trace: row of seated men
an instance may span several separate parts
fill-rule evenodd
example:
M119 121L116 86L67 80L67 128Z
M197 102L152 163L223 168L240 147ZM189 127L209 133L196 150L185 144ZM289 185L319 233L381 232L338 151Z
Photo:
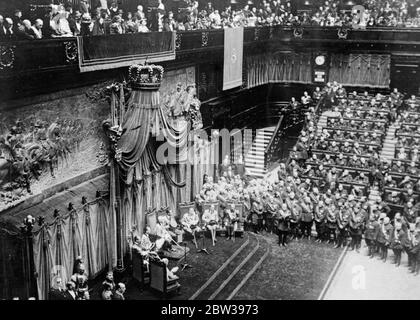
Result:
M413 124L418 123L418 122L420 118L420 112L411 112L407 110L403 111L402 111L399 116L399 121L402 123L411 123Z
M375 131L379 131L384 132L387 126L387 122L383 120L369 120L350 118L345 118L341 117L341 118L328 117L327 122L327 128L342 129L362 130Z
M404 174L415 176L417 176L418 175L420 171L419 167L419 163L414 161L403 161L399 159L395 159L391 161L393 162L392 163L390 171L393 173Z
M420 99L415 96L416 95L411 95L408 99L404 101L403 111L416 112L420 112Z
M418 150L420 147L420 137L406 136L399 135L398 137L397 135L397 141L396 146L395 144L397 150L404 147L404 148L409 149L416 149ZM413 151L414 150L409 150L409 152ZM416 151L414 152L418 153L418 151Z
M347 130L330 130L324 129L321 136L325 139L330 140L332 139L338 142L348 141L349 142L357 142L371 145L375 145L379 146L381 142L383 135L375 131L370 131L358 132Z
M373 99L377 102L386 102L390 101L393 102L402 101L403 96L397 89L396 93L393 93L389 95L385 95L380 93L376 93L375 95L369 94L368 90L363 92L364 93L359 93L356 91L349 92L347 95L338 97L340 100L344 98L349 100L356 101L364 102L368 102L370 103Z
M391 172L384 175L383 181L384 181L382 185L388 188L392 188L402 190L407 190L412 189L416 192L420 192L420 180L418 176L407 176L397 175Z
M328 129L324 128L322 131L322 136L325 139L346 140L350 140L356 142L362 142L366 143L379 145L384 137L383 132L364 130L356 131L358 130L344 129Z
M343 100L342 105L335 106L333 110L339 113L342 118L349 119L355 118L358 119L384 120L389 120L390 111L386 108L375 107L369 106L370 107L358 106L351 104L347 105Z
M361 154L345 155L342 153L335 153L327 151L328 152L313 150L311 157L307 160L313 163L333 166L348 167L353 168L368 169L372 167L376 167L379 160L376 152L370 156L362 155Z
M402 123L398 129L396 129L396 135L402 135L411 136L420 137L420 124L415 124L417 123L410 124Z
M355 141L351 139L344 141L337 139L326 139L322 137L314 143L312 147L315 150L319 150L328 151L332 153L342 153L347 155L352 154L370 156L380 151L380 147L378 144L374 145L368 142L361 142Z

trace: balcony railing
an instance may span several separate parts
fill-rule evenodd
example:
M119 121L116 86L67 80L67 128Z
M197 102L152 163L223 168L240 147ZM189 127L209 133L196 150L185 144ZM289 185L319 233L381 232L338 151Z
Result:
M371 46L379 43L384 50L390 51L392 46L398 45L399 51L420 51L420 29L373 28L362 30L344 29L337 27L303 27L297 28L281 26L273 26L269 27L250 27L244 29L244 47L257 46L262 42L309 45L307 43L329 44L334 46L338 43L357 46L365 44ZM68 38L22 41L0 42L0 77L5 78L22 73L29 73L74 68L79 67L79 46L82 42L73 37ZM224 41L224 32L222 28L217 30L200 30L177 32L174 38L174 45L176 54L223 49ZM112 47L118 45L117 37L124 37L125 41L130 42L128 37L139 43L143 37L148 44L146 52L140 52L145 46L134 46L136 52L122 52L117 58L126 59L132 57L152 55L158 56L163 49L168 50L168 45L163 45L163 41L169 41L160 33L150 34L136 34L99 36L102 45ZM113 67L119 67L119 63L114 63Z

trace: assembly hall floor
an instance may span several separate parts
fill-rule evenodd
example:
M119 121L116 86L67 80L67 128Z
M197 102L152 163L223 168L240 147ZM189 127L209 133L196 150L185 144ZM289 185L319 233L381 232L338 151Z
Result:
M210 239L206 239L205 246L211 254L198 253L192 243L187 243L190 250L186 260L193 267L177 272L182 287L179 295L168 296L169 299L183 300L187 299L210 300L243 299L247 300L282 299L292 300L297 299L317 299L329 277L343 249L334 249L330 244L320 244L308 239L291 241L287 247L281 247L277 245L277 236L265 232L261 235L256 235L252 233L245 233L244 238L237 238L233 241L219 236L216 246L212 247ZM142 289L137 282L129 277L125 277L123 281L127 284L126 298L130 300L151 300L162 299L161 295L147 288ZM183 259L178 261L170 261L170 267L180 266L186 261ZM99 298L99 290L95 290L97 295L91 298Z

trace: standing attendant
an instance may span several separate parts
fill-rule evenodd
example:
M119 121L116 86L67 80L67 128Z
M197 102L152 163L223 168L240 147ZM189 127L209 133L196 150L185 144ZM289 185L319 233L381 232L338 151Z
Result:
M311 236L311 232L313 221L313 205L311 200L308 196L304 198L304 202L301 205L302 212L301 213L301 222L300 220L301 227L302 237L305 237L305 234L309 240Z
M277 218L278 244L283 246L287 246L287 237L290 230L289 224L289 220L291 215L291 211L290 210L285 203L283 203L280 209L277 213Z
M377 234L379 230L379 224L376 220L374 214L370 214L368 222L366 223L366 227L364 233L364 237L366 244L368 248L368 256L373 259L375 252Z
M397 268L399 266L401 262L401 257L403 248L404 238L407 236L402 228L402 223L400 222L396 222L392 233L391 236L390 246L394 253L394 262Z

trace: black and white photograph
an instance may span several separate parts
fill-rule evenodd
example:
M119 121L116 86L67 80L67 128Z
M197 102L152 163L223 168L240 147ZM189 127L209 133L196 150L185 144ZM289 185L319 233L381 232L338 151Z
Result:
M155 319L178 317L204 319L208 316L248 316L260 319L268 313L263 300L276 301L274 308L282 308L281 300L300 301L420 300L420 0L0 0L0 300L135 300L141 308L153 310Z

